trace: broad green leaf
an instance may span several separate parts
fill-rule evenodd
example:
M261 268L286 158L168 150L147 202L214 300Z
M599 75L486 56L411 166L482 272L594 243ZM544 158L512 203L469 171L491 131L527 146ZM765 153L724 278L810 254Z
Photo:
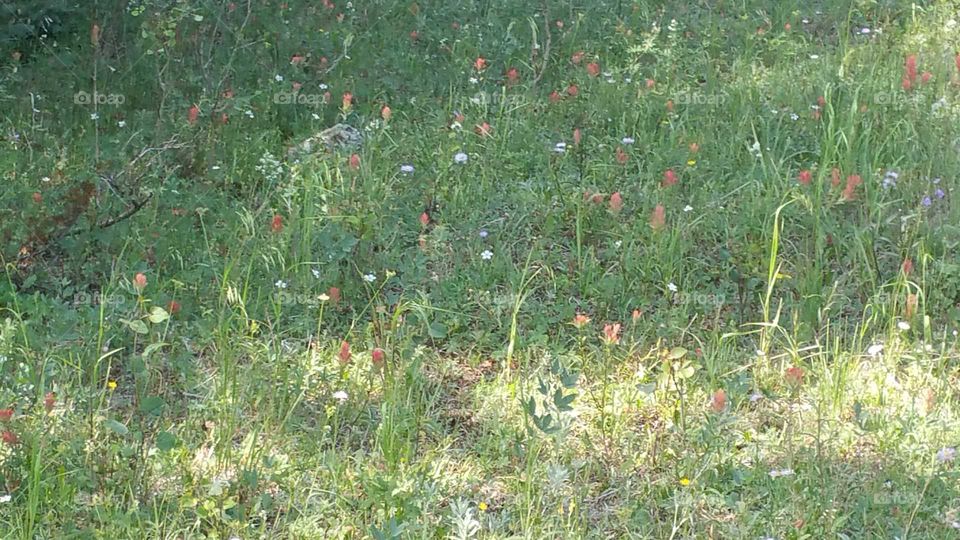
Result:
M158 396L148 396L141 402L140 407L142 413L154 415L159 415L165 405L164 401Z
M104 425L109 429L118 435L123 436L127 435L129 432L128 428L123 424L115 420L111 419L104 420Z
M169 315L167 311L161 307L155 306L151 308L150 313L148 317L150 321L155 324L159 324L169 319Z
M139 334L146 334L150 331L147 326L143 321L138 319L139 320L121 320L122 323L127 325L130 329Z
M177 445L177 437L171 433L163 430L162 432L158 433L156 439L156 446L160 451L166 452L172 449Z

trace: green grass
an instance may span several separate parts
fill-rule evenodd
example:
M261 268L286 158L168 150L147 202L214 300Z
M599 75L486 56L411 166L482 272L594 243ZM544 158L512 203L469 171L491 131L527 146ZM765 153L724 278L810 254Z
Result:
M960 524L960 473L953 451L959 440L960 210L955 195L960 167L959 2L635 1L346 2L146 1L82 5L22 1L0 36L0 171L0 249L6 273L0 283L0 538L952 538ZM286 158L288 147L339 122L363 131L363 148L295 162Z

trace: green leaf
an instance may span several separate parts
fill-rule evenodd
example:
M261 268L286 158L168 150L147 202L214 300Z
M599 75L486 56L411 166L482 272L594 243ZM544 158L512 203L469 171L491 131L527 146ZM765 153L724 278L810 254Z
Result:
M158 350L167 345L166 343L162 342L158 342L156 343L152 343L148 345L145 348L142 354L142 358L146 358Z
M672 360L683 358L688 352L685 348L681 347L674 347L670 352L668 358Z
M156 439L156 447L163 452L167 452L174 448L178 443L176 436L171 433L163 430L162 432L158 433Z
M31 274L22 282L21 286L21 290L26 290L33 286L37 279L37 274Z
M161 307L155 305L151 310L148 317L150 321L155 324L159 324L164 322L169 319L169 315L167 311Z
M139 334L148 334L149 330L146 324L141 320L129 320L121 319L120 322L128 326L130 329Z
M447 330L446 326L438 322L434 322L429 325L428 332L430 337L436 339L441 339L447 337Z
M159 416L165 404L163 400L158 396L148 396L141 402L140 407L141 412L152 415Z
M111 419L104 420L104 425L109 429L118 435L123 436L127 435L129 432L128 428L123 424L115 420Z

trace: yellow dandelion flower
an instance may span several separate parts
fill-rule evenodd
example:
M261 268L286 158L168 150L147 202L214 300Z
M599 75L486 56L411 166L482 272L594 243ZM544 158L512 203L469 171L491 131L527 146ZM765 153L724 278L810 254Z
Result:
M108 389L113 390L117 389L117 382L114 380L108 380L107 385Z
M485 512L488 508L488 505L484 502L480 502L478 505L478 507L481 512Z
M687 165L689 166L693 166L697 164L696 160L692 159L691 159L687 161Z
M691 482L690 478L685 477L681 477L683 478L680 478L679 483L681 486L689 486Z

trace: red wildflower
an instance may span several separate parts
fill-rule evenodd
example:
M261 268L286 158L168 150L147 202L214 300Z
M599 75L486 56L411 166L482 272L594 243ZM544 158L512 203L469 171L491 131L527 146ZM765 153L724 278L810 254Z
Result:
M199 109L196 105L192 105L188 111L188 123L192 125L196 123L199 113Z
M905 76L902 81L902 86L903 90L908 91L912 90L912 85L911 81L907 78Z
M355 153L350 156L349 161L349 167L354 170L358 170L360 168L361 162L360 156Z
M958 53L955 58L955 66L956 66L958 71L960 71L960 53Z
M385 355L383 349L379 348L375 348L371 353L371 357L373 365L378 367L384 365Z
M597 62L592 62L587 64L587 71L589 75L593 77L597 77L600 73L600 66Z
M916 311L918 304L918 297L915 293L911 293L907 295L906 300L904 307L904 317L907 319L911 319Z
M419 221L422 226L425 227L430 224L430 218L427 212L423 212L419 217Z
M342 95L342 110L349 110L352 105L352 101L353 97L351 92L344 92Z
M333 303L338 303L341 298L341 292L339 288L332 285L329 289L327 294Z
M620 165L626 164L629 159L629 157L622 147L618 146L615 153L616 160Z
M609 207L612 212L617 213L621 210L623 206L623 201L620 192L614 192L611 196L609 202Z
M855 191L858 186L862 183L862 178L858 175L851 175L847 177L846 184L841 196L846 200L852 200L856 199L856 195Z
M917 74L917 62L916 55L907 55L905 62L905 80L907 80L912 84L916 82Z
M56 401L56 394L52 392L49 392L45 394L43 402L44 409L48 412L52 411L55 405Z
M483 123L475 126L475 134L482 136L490 136L492 130L491 126L487 122L483 122Z
M487 66L487 61L481 56L482 57L477 57L477 58L474 62L473 66L477 71L481 71L485 69Z
M178 314L181 308L180 303L175 300L170 300L167 307L167 311L172 315Z
M672 112L674 109L674 103L672 100L668 100L666 103L666 109L670 112Z
M341 364L347 364L350 360L352 356L350 349L350 345L348 341L344 340L341 344L338 354L338 358Z
M798 180L800 184L805 186L810 184L812 180L812 175L811 171L805 169L800 171L798 176Z
M804 379L805 373L802 367L796 366L791 366L785 370L785 379L787 383L793 386L798 386L802 384Z
M3 431L0 437L5 444L10 445L14 445L18 443L19 439L16 434L10 431Z
M604 195L600 193L594 193L591 197L591 201L595 204L599 204L603 203L604 199Z
M582 314L577 313L574 317L572 323L571 323L575 328L580 329L590 322L590 318Z
M575 128L573 132L573 142L574 146L579 146L582 136L581 131L579 128Z
M517 69L512 67L507 70L506 75L507 80L509 84L516 84L519 80L519 73Z
M836 187L840 184L841 178L841 174L838 168L834 167L831 171L831 186Z
M410 32L409 36L411 40L415 42L419 40L419 35L417 31L415 30Z
M932 78L933 74L932 73L928 71L924 71L921 75L921 82L924 84L928 83Z
M382 109L381 110L381 116L384 121L388 121L390 120L392 116L392 112L391 108L387 105L384 105Z
M461 123L465 120L465 116L460 112L456 112L454 115L454 121Z
M560 94L555 90L549 95L549 98L548 98L551 103L555 103L559 102L562 98Z
M571 57L572 64L579 65L586 54L582 51L577 51ZM958 69L960 69L960 55L958 55Z
M675 172L671 169L667 169L663 174L663 178L661 183L661 187L668 187L677 184L677 176Z
M136 273L133 282L134 287L138 290L143 290L147 284L147 280L146 276L142 273Z
M824 96L820 95L822 96L818 96L817 101L818 106L822 108L825 107L826 102Z
M566 92L569 96L574 97L578 96L578 89L577 85L573 84L572 84L567 87Z
M913 263L911 258L907 258L902 261L901 270L905 276L909 276L912 271L913 267Z
M282 216L279 214L275 214L271 220L271 228L272 232L277 233L282 232L284 225Z
M620 338L621 323L615 323L613 324L606 324L603 329L603 334L602 338L607 345L619 344Z
M306 60L306 57L302 55L297 54L293 54L291 58L290 63L293 65L298 65L302 63Z
M292 88L294 92L300 91L299 90L303 87L302 83L295 81L292 84Z
M0 410L0 422L9 422L13 415L13 408L5 408Z
M722 412L726 408L727 402L727 398L724 389L719 389L713 393L711 398L710 407L713 412L718 413Z
M652 89L654 88L656 83L654 79L646 79L645 83L647 89Z
M665 224L665 209L662 204L658 204L654 209L651 214L650 218L649 223L652 229L656 230L660 230L664 228Z
M641 317L643 313L640 309L634 309L632 313L632 320L634 323L638 321Z

